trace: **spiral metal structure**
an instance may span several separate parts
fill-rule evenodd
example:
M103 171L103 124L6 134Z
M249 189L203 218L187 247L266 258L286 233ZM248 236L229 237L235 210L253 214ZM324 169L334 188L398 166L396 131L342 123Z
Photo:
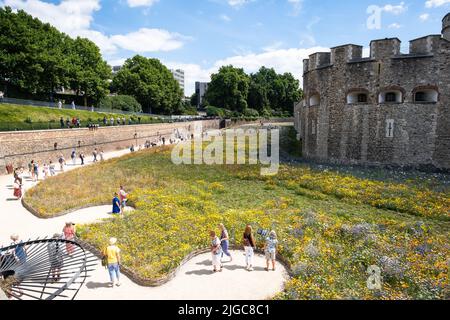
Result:
M74 300L85 281L91 268L96 265L96 258L75 241L59 239L50 239L44 238L20 243L0 248L0 300L7 298L17 300Z

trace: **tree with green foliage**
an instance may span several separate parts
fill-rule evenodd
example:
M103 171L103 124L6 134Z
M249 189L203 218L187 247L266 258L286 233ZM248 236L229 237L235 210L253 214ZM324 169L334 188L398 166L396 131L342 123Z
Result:
M111 77L111 69L108 65L102 58L99 48L90 40L83 38L77 37L71 44L72 47L70 51L69 81L71 89L76 91L78 96L84 96L85 106L89 97L95 103L101 100L108 92L109 85L108 81Z
M178 83L174 78L171 72L157 59L146 58L137 54L135 57L127 60L121 70L113 77L112 90L120 94L124 94L134 96L143 107L144 112L163 114L173 114L181 108L183 92Z
M205 95L205 99L209 105L213 105L225 109L242 113L247 107L247 103L250 81L249 76L240 68L235 68L231 65L221 67L218 73L211 75L211 82Z
M251 81L248 100L249 107L257 110L262 115L266 109L270 113L270 110L283 111L288 112L292 114L294 104L302 99L302 91L298 80L293 77L289 72L281 75L276 73L274 69L272 68L261 67L257 73L251 75Z
M52 97L56 90L63 87L75 90L78 95L84 96L86 106L88 100L95 103L105 96L108 91L108 81L111 71L109 67L102 58L99 48L90 40L81 38L72 39L49 24L45 24L20 9L16 14L8 7L0 8L0 81L6 85L27 93L36 97Z
M126 95L118 95L116 96L107 96L100 100L99 104L99 108L109 110L120 110L130 112L142 112L142 107L139 103L134 97Z

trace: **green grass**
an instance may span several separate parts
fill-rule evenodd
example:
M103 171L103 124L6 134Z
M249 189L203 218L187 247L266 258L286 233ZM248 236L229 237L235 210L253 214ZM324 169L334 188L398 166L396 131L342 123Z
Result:
M232 244L240 244L242 231L248 222L255 228L276 229L280 240L279 251L291 265L294 275L286 284L286 289L275 298L284 299L448 299L449 222L441 217L439 212L448 202L436 203L434 208L432 201L448 201L450 195L423 190L423 186L396 184L390 183L380 187L390 188L399 200L399 206L409 204L419 191L430 197L430 202L417 202L414 207L405 206L405 210L399 210L395 207L378 207L372 198L380 183L334 173L307 170L303 167L283 166L278 177L260 178L258 167L238 166L175 165L170 161L170 150L152 150L138 153L69 172L46 180L28 192L25 199L42 214L50 216L60 212L88 205L110 204L113 193L121 183L131 192L130 199L137 210L124 218L112 218L103 223L79 226L80 236L100 248L106 244L109 237L117 236L123 253L124 264L145 278L158 279L177 267L184 257L195 249L208 247L208 232L222 222L229 228ZM372 291L367 288L367 267L377 264L382 269L383 287L381 291ZM363 197L359 199L352 198L355 188ZM263 239L257 238L259 248L263 246ZM306 180L297 179L296 175L303 175Z
M130 119L130 115L126 115L115 113L105 113L76 110L61 109L41 107L6 104L0 104L0 131L19 129L20 130L39 129L60 128L60 118L63 117L65 121L68 117L71 121L73 117L79 118L83 127L87 125L90 122L101 124L105 115L109 120L112 116L114 119L123 118ZM149 116L141 116L141 123L150 123L157 122L158 120ZM133 117L137 120L137 115Z

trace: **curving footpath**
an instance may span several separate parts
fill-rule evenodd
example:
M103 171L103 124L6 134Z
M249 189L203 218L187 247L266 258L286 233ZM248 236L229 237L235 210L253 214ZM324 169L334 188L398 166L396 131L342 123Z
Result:
M191 259L180 268L174 279L159 287L141 287L122 275L122 287L108 288L109 277L107 272L98 260L94 270L79 293L76 299L89 300L239 300L243 299L252 300L267 299L281 291L288 276L287 270L279 263L276 271L264 271L265 260L263 255L255 255L254 261L255 269L252 273L245 270L245 258L242 251L231 251L234 258L233 262L224 264L224 271L220 273L213 273L210 254L201 254ZM18 200L14 200L12 187L13 176L0 176L0 245L10 245L9 236L15 232L24 240L48 236L61 231L66 221L71 221L77 224L97 222L109 217L110 206L100 206L79 210L61 217L50 219L39 219L26 210ZM116 157L129 153L128 149L114 152L105 153L105 159ZM25 178L24 183L25 191L36 184ZM70 170L80 167L68 165L65 170Z

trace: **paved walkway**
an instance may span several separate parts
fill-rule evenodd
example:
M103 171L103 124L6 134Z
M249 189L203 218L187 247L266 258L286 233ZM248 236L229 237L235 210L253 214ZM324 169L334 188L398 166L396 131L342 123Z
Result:
M91 272L91 276L80 291L76 299L93 300L110 300L117 299L172 300L176 299L183 300L189 299L196 300L222 300L245 299L253 300L269 298L281 290L287 275L286 270L278 263L278 270L268 272L264 270L265 260L262 255L255 255L255 271L249 272L244 269L245 261L243 251L232 251L234 262L224 264L224 271L220 273L212 273L210 254L203 254L192 259L185 264L173 280L163 286L152 288L138 286L125 277L121 279L122 287L108 288L109 276L98 260L95 270ZM13 181L13 176L0 176L0 245L7 245L11 242L9 238L11 234L16 233L20 235L23 240L49 236L61 231L66 221L71 221L77 224L90 223L109 217L110 206L104 206L94 207L77 211L62 217L51 219L40 219L31 214L22 206L20 201L14 200L12 187ZM116 157L129 153L128 150L105 153L105 159ZM35 184L28 179L24 179L25 191ZM80 166L69 166L65 170L71 170Z

